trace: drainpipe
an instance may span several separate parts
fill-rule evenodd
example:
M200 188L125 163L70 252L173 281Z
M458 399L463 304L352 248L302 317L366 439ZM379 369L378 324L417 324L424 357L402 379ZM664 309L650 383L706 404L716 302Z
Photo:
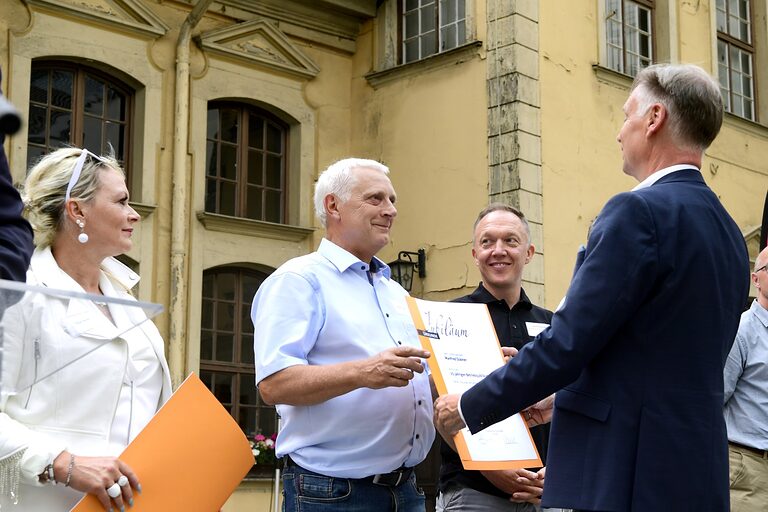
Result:
M191 33L213 0L198 0L181 27L176 47L175 100L175 120L173 145L171 252L171 284L170 301L169 366L174 387L181 383L185 376L185 357L187 313L187 288L188 278L187 263L190 209L188 189L188 162L190 73L190 47Z

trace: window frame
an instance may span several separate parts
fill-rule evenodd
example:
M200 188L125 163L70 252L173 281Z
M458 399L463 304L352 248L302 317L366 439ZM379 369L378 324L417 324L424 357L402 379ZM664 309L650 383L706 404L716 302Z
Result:
M205 187L204 212L233 217L280 224L288 224L290 191L289 171L290 167L290 125L268 110L248 103L224 100L210 100L205 108L207 114L213 109L229 109L237 111L238 123L238 132L236 146L236 167L234 180L223 180L220 164L220 148L222 142L232 143L222 139L220 133L218 139L209 139L208 128L206 124ZM261 215L258 219L247 216L249 183L247 174L248 170L250 148L248 139L249 133L250 116L255 116L267 123L274 125L280 129L282 145L281 164L281 178L279 220L267 220L266 201L262 194ZM208 210L208 201L209 187L212 180L218 183L225 181L235 183L235 203L232 214L222 213L220 189L218 187L214 198L215 206L213 210ZM207 149L210 142L217 144L217 175L209 174L209 156ZM258 187L263 195L266 190L277 190L266 185L266 175L262 184ZM265 141L262 158L269 153Z
M277 432L278 426L276 406L264 403L256 387L256 404L244 404L240 402L242 381L250 381L255 388L255 363L243 362L242 353L243 335L253 337L253 332L243 328L242 308L247 305L243 298L244 277L247 275L260 280L256 290L268 276L267 272L240 266L225 266L206 269L203 273L203 286L201 290L201 307L199 369L201 378L216 396L216 392L213 377L210 386L206 379L206 374L224 374L232 377L229 406L222 403L239 426L245 419L241 414L245 408L255 409L255 424L246 427L249 431L243 432L252 440L252 435L258 433L262 408L274 411L275 418L274 430L270 432L259 432L268 437ZM211 356L215 359L203 359L204 333L210 332L212 341L219 331L216 324L216 303L233 303L234 314L232 328L233 343L232 362L216 360L213 340L211 346ZM216 278L224 273L233 276L234 286L232 291L233 299L225 299L217 288ZM249 473L248 477L259 477L267 475L274 470L274 465L255 465ZM212 301L214 304L211 310L211 326L205 324L205 313L206 301ZM210 276L214 281L214 289L210 297L206 295L204 280ZM228 335L230 331L223 331Z
M627 49L627 40L626 35L627 30L626 17L626 3L629 2L648 10L650 15L649 56L644 56L638 53L641 58L647 58L650 65L656 62L658 53L659 53L656 27L657 23L657 0L616 0L621 10L620 14L621 16L620 28L621 34L621 47L617 47L609 42L609 32L608 28L609 20L614 14L607 12L607 0L601 0L605 9L603 26L605 59L605 68L627 76L634 77L628 70L630 53ZM610 54L612 48L616 48L621 52L620 69L613 67L610 62Z
M125 95L124 145L121 163L126 175L126 181L129 191L132 186L131 158L134 123L134 109L136 102L136 90L117 77L102 70L75 62L45 59L33 60L30 72L30 90L32 86L31 75L39 71L47 71L50 77L50 72L61 71L73 72L73 76L71 106L70 110L52 104L52 82L49 77L47 94L48 102L44 104L33 100L30 95L29 106L46 108L45 144L31 143L29 139L29 126L27 130L27 140L28 156L30 147L42 149L44 154L64 146L52 146L50 139L50 116L52 110L71 112L70 133L68 144L82 148L83 144L85 124L85 118L90 115L85 113L85 93L86 79L88 75L103 81L110 87ZM101 150L93 151L100 154L106 153L105 137L106 133L102 132ZM103 122L108 120L102 115L99 119ZM26 168L30 167L29 156Z
M724 107L725 111L735 116L754 122L759 122L757 71L756 65L755 18L755 9L754 0L746 0L749 9L748 18L749 41L745 41L727 32L720 31L716 26L716 57L718 65L718 77L720 81L720 62L719 43L723 42L726 48L727 66L727 96L723 93ZM750 55L751 76L751 117L741 114L735 113L732 108L734 96L732 81L731 47L733 47ZM730 9L729 2L724 0L725 12L725 28L729 29L729 15ZM715 14L716 18L719 10L716 0L715 5ZM738 94L738 98L746 98L742 94ZM722 90L722 83L720 84Z
M433 52L427 55L423 55L421 44L419 40L419 54L418 58L406 62L405 46L406 42L405 37L405 2L408 0L396 0L397 7L396 11L397 21L397 64L403 65L421 61L427 58L444 53L464 45L469 41L468 35L469 17L467 12L468 4L468 0L456 0L458 7L458 2L464 2L464 18L459 19L458 17L451 23L445 25L441 25L441 4L446 0L434 0L435 12L434 26L435 38L435 47ZM451 25L456 25L456 45L449 48L442 48L442 28ZM422 32L420 27L417 35L410 38L407 40L417 39L421 39L426 32ZM460 21L464 21L464 30L460 38L458 29ZM420 10L423 6L420 5L416 10Z

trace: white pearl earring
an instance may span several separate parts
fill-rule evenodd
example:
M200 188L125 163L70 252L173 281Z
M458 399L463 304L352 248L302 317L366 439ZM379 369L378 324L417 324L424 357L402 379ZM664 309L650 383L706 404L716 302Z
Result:
M88 243L89 237L84 231L85 224L83 220L77 218L76 223L81 231L77 237L77 240L82 244Z

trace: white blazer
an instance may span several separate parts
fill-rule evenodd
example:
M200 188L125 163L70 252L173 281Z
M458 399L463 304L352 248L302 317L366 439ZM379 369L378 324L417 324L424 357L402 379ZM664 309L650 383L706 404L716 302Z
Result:
M169 398L172 390L162 339L157 329L139 307L109 306L115 323L110 322L90 301L30 293L5 313L2 383L4 390L19 390L14 394L0 398L0 473L11 464L21 464L19 505L13 511L68 511L82 495L61 485L39 485L37 475L64 449L79 455L118 455L108 441L128 363L128 340L133 336L144 336L150 343L162 368L162 388L157 409ZM57 289L83 292L82 288L58 267L50 248L35 250L27 277L28 284ZM112 257L102 261L103 278L108 279L116 297L135 301L128 291L138 283L139 276ZM51 373L93 348L97 349L57 372ZM7 496L0 496L0 506L11 502ZM137 328L122 333L126 327L139 324Z

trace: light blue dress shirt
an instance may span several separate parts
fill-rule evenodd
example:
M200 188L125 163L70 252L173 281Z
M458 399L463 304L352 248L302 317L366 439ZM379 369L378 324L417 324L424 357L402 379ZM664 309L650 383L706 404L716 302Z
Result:
M369 264L324 238L316 252L287 261L262 283L254 299L252 309L256 375L257 382L287 367L298 365L327 365L367 358L401 344L420 346L405 300L407 292L390 278L390 268L374 257L374 270L369 275ZM424 460L434 439L432 400L427 372L414 375L408 386L379 389L360 388L317 405L305 406L277 405L283 426L275 443L278 457L289 455L301 467L332 477L359 478L392 471L402 466L411 467Z
M739 329L725 365L724 378L724 411L727 428L728 439L733 442L761 450L768 450L768 311L755 300L748 311L742 314Z

